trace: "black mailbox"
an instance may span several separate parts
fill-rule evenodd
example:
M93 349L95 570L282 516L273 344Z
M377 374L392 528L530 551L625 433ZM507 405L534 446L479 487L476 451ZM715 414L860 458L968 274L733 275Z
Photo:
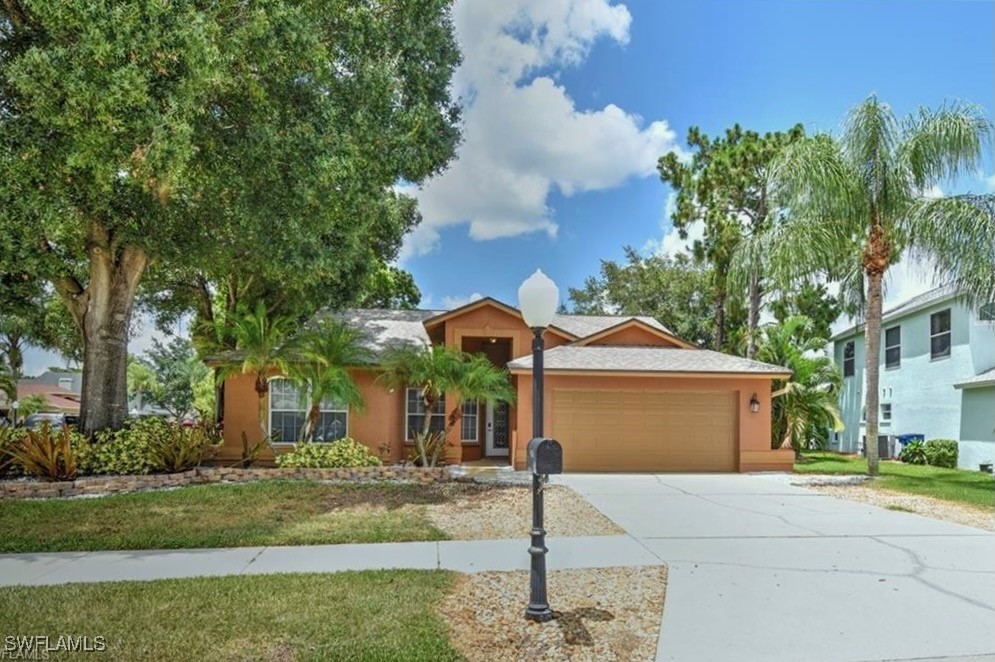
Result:
M562 446L554 439L537 437L529 441L527 453L527 468L534 474L559 474L563 472L563 459Z

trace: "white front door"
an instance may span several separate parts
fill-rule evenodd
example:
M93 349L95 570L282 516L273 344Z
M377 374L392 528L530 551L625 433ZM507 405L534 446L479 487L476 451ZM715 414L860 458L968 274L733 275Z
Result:
M509 452L508 435L508 407L506 403L499 403L489 399L486 404L485 456L508 456Z

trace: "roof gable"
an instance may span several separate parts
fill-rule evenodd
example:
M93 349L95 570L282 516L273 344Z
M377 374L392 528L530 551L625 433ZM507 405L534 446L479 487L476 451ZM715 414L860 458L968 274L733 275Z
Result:
M485 297L449 311L443 312L424 321L425 329L432 329L445 322L449 322L463 316L468 315L483 308L489 307L497 310L513 318L524 326L524 320L521 313L518 309L491 297ZM548 330L558 334L569 340L575 340L578 336L559 326L555 320Z
M595 333L582 338L573 344L577 346L600 345L644 346L673 347L685 349L696 349L696 346L683 340L666 330L648 323L641 318L632 317Z

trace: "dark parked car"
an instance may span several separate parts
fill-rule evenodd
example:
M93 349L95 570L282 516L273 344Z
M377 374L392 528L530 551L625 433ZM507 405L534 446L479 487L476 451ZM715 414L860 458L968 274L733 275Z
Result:
M53 429L58 429L62 427L66 424L66 418L64 414L60 413L51 413L45 412L31 414L22 421L21 426L25 428L34 430L40 428L47 423Z

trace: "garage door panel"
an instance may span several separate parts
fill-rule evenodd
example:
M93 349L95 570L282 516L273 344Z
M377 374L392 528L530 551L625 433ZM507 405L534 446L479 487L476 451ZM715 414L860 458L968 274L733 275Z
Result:
M736 471L736 393L730 392L607 391L557 389L552 392L552 434L563 444L565 469L572 471Z

